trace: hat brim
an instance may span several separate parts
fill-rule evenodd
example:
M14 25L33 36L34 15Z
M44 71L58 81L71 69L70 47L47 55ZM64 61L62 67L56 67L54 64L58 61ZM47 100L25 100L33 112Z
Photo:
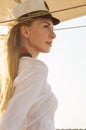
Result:
M48 18L52 20L54 26L55 25L56 25L60 23L60 20L54 17L50 14L46 14L48 15L42 15L37 17L38 18ZM36 18L36 17L35 17L35 18Z
M56 25L60 23L60 20L57 18L53 17L51 13L47 11L39 10L41 11L32 12L27 15L29 16L30 14L31 17L38 18L50 18L52 21L54 25Z
M51 16L52 20L54 25L56 25L60 23L60 20L56 18Z

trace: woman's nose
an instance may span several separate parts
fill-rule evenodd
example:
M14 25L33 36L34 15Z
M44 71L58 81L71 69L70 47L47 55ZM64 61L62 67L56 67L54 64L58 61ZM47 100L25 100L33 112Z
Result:
M56 38L56 35L54 31L51 31L51 35L50 33L51 38L54 38L52 39Z

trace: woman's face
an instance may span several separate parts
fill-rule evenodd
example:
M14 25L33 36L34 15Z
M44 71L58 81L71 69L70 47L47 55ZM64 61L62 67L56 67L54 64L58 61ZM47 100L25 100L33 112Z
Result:
M46 19L38 18L40 19L36 19L30 27L29 26L27 31L28 35L28 38L27 36L28 42L27 49L29 53L31 53L33 55L32 53L34 53L34 55L37 55L41 52L47 53L49 52L52 45L53 40L56 36L54 32L53 31L53 24L51 19L44 18Z

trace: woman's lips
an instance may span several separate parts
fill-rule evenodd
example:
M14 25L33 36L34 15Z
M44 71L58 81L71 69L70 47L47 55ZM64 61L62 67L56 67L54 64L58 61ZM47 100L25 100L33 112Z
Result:
M52 42L45 42L50 46L52 46Z

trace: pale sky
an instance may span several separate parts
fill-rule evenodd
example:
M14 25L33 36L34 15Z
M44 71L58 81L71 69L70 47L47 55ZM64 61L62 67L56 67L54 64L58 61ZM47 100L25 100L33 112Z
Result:
M38 57L42 60L48 65L49 71L49 75L48 80L58 100L58 106L55 117L56 127L57 128L86 128L86 27L84 28L80 28L65 30L59 30L55 31L57 38L54 40L52 48L50 53L48 54L42 54ZM65 22L64 22L54 28L64 28L66 27L86 25L86 16L85 16L83 17L82 17Z
M54 40L53 45L51 49L51 52L47 54L40 54L38 58L45 62L47 65L49 69L49 74L48 81L51 85L52 89L56 96L58 100L58 107L55 116L55 123L56 128L86 128L86 27L84 28L78 28L66 30L59 30L55 31L57 38ZM86 25L86 16L82 17L75 19L62 23L55 27L56 28L64 28L66 27ZM0 32L5 31L1 29L1 31Z

